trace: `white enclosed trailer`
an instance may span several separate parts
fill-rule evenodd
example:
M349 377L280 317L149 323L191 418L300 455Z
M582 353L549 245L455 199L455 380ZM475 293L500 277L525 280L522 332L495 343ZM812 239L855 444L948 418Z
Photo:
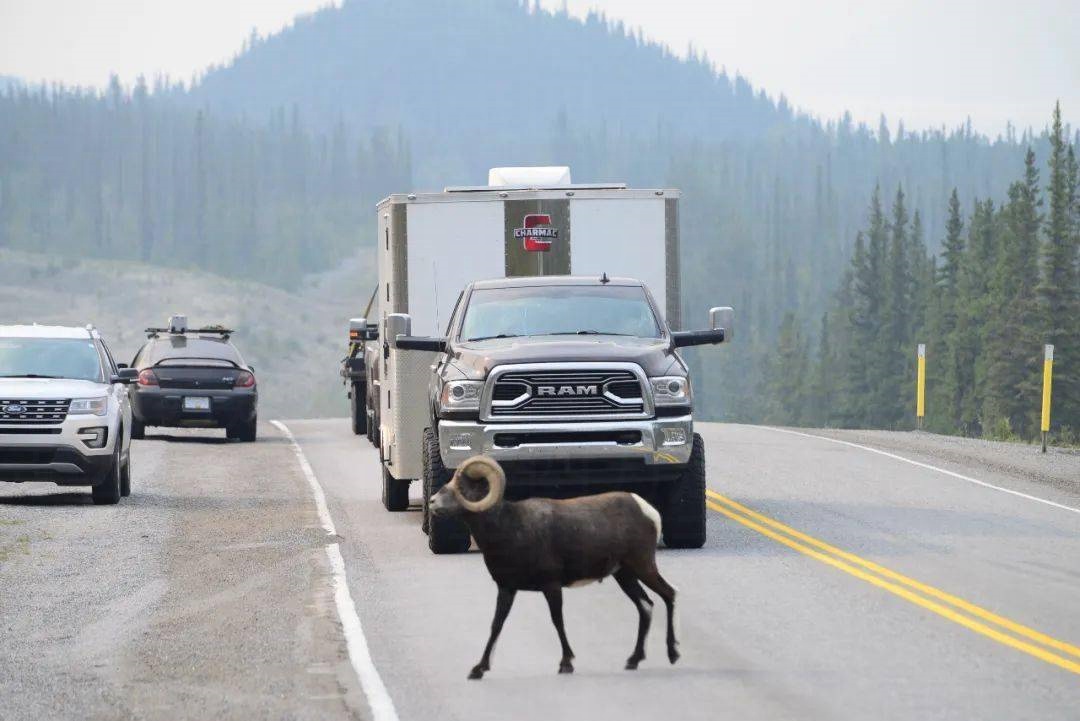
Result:
M672 330L680 327L678 190L666 189L632 189L623 184L572 185L567 168L493 168L488 186L448 188L440 193L393 194L378 204L379 334L381 353L375 353L380 451L384 472L396 479L418 479L422 472L422 434L429 419L428 382L435 353L396 350L391 342L396 335L443 335L461 291L470 281L500 277L546 275L614 275L638 278L648 286ZM412 328L405 328L394 314L409 314Z

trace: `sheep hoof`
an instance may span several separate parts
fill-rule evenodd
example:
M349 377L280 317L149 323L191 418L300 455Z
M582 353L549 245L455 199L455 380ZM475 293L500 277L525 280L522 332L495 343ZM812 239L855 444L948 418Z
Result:
M570 674L574 672L574 669L570 660L565 659L560 662L558 674Z
M679 652L674 648L670 648L668 653L668 657L671 664L675 664L679 660L680 656Z
M639 663L641 659L632 657L627 660L625 668L627 670L637 670Z
M486 669L480 665L476 665L470 672L468 676L468 680L479 680L483 678L484 672L488 669Z

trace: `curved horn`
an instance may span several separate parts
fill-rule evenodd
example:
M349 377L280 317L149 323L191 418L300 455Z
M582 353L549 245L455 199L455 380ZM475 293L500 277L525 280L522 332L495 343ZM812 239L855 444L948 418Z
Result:
M504 471L497 462L487 456L474 456L463 463L458 469L457 474L466 474L471 478L476 479L483 478L488 482L489 492L485 497L477 501L471 501L462 494L455 477L453 485L462 506L465 510L475 513L481 513L490 509L502 499L505 490L506 478Z

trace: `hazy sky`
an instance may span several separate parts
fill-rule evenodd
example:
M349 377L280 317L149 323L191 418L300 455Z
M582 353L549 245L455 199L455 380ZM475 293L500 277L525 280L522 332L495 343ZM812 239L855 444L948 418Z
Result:
M961 124L969 115L978 130L996 135L1010 118L1017 126L1043 127L1055 99L1061 98L1067 119L1080 116L1080 0L610 0L565 0L571 12L579 15L596 6L684 54L689 42L730 72L738 71L773 95L785 94L793 104L823 117L836 117L846 109L874 126L883 112L894 126L901 117L909 128ZM0 75L101 86L114 71L128 82L140 73L164 73L186 79L209 64L230 58L253 28L265 35L287 25L293 16L329 4L321 0L0 0ZM540 0L545 7L560 8L564 0Z

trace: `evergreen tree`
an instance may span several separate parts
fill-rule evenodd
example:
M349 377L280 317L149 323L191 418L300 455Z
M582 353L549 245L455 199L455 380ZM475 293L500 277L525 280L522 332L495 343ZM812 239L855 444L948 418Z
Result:
M806 339L801 331L793 313L786 313L780 328L776 350L769 358L765 369L763 394L770 399L764 418L765 423L799 425L803 423L807 407L806 398L808 359Z
M1040 213L1041 201L1035 153L1029 148L1026 156L1023 180L1013 183L1008 192L1009 201L1002 211L1002 229L999 252L991 283L990 312L987 319L987 393L983 414L993 429L1002 426L1012 432L1031 437L1037 429L1036 418L1041 380L1041 347L1039 342L1037 297Z
M888 266L885 279L886 297L878 344L883 362L878 368L880 375L880 400L882 413L881 422L884 427L897 427L902 421L908 406L907 361L911 336L913 275L911 269L908 223L909 219L902 188L898 188L892 208L892 217L888 227Z
M1080 360L1080 311L1077 269L1078 238L1077 219L1077 167L1074 154L1065 137L1058 103L1055 107L1050 138L1049 181L1047 188L1048 208L1044 232L1040 281L1037 289L1042 342L1055 345L1055 367L1065 371L1054 373L1053 420L1055 426L1067 425L1073 428L1080 427L1080 374L1076 370Z

